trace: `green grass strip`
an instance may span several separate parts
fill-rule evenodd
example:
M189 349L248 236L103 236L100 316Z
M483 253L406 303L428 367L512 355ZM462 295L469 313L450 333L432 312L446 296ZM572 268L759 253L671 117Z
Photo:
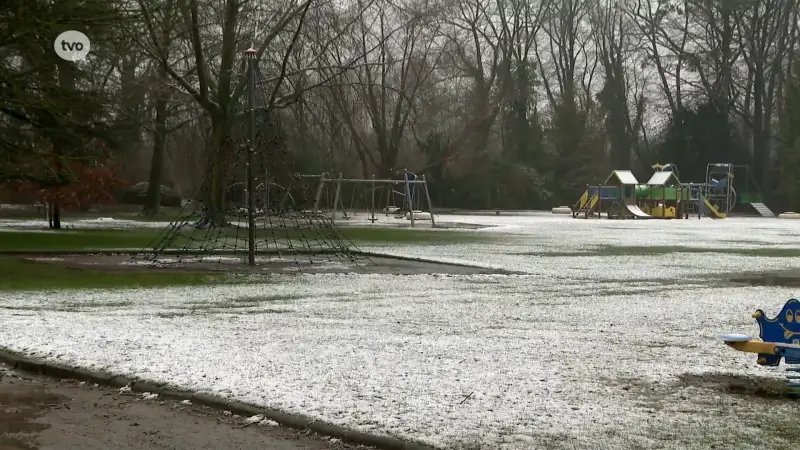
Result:
M65 266L55 262L43 262L7 257L0 257L0 291L22 291L45 290L154 287L182 286L212 284L226 281L226 274L209 273L124 271L126 272L95 270Z
M56 251L118 249L141 249L154 244L162 230L150 228L132 228L120 230L85 230L29 231L0 231L0 251ZM446 244L480 242L486 241L492 237L470 231L425 229L406 229L383 227L351 227L339 229L343 236L357 244ZM274 230L258 230L257 237L260 242L286 242L305 238L316 247L325 245L319 237L330 232L311 229L279 228ZM183 248L192 239L192 247L198 247L200 243L210 232L216 238L218 231L197 230L194 234L192 228L184 228L173 242L170 248ZM247 229L238 230L227 228L222 234L229 242L236 241L242 248L247 237Z

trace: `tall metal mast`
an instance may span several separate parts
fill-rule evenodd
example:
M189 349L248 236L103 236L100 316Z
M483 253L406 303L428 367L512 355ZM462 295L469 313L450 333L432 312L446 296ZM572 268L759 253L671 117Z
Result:
M247 179L246 183L248 202L248 266L255 266L256 245L255 214L255 196L253 168L256 136L255 103L255 84L256 72L255 68L257 51L252 48L247 48L246 53L248 60L248 71L247 75L248 85L248 102L249 134L247 154L246 175Z

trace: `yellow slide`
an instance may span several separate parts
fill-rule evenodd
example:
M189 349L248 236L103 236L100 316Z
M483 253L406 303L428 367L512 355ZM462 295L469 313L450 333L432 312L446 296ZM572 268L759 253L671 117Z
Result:
M589 200L589 204L588 211L592 211L596 205L599 200L599 191L592 196L593 197Z
M589 192L587 189L581 196L578 201L576 206L577 206L576 210L580 211L584 209L589 202L588 210L591 211L599 200L599 191L594 193L590 199L589 196Z
M721 212L715 207L705 198L703 198L703 202L707 209L711 218L723 219L728 218L726 214Z
M588 200L589 192L590 191L586 190L584 192L579 199L577 205L577 210L581 210L584 206Z

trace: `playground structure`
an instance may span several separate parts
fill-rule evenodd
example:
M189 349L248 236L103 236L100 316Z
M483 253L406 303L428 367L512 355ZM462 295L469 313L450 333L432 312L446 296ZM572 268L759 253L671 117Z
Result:
M652 166L656 170L646 183L640 183L630 170L614 170L603 184L587 187L572 209L572 215L576 218L600 217L604 213L609 219L686 219L695 215L699 218L704 216L716 219L725 219L737 205L750 205L763 217L775 217L775 214L764 205L759 194L750 193L747 188L747 181L751 178L757 193L757 187L748 166L729 163L712 163L707 165L706 180L702 183L681 183L676 166L672 164L656 164ZM744 173L745 189L743 194L738 195L733 185L736 170Z
M255 205L259 215L301 209L307 214L313 214L334 222L338 219L348 220L358 215L359 211L368 213L368 222L374 223L379 220L376 214L378 210L386 217L409 220L413 228L418 221L429 221L435 227L435 219L432 212L432 205L425 175L411 180L406 169L403 179L357 179L343 178L342 173L334 178L329 173L315 174L299 174L295 176L303 184L313 184L307 189L314 192L313 202L291 185L287 188L272 181L265 183L260 179L255 179ZM248 197L248 192L244 183L238 182L227 187L226 192L231 208L246 213ZM359 185L363 186L362 190L357 189Z
M757 354L757 365L779 367L782 358L787 366L796 366L786 368L788 381L788 394L795 396L800 395L800 355L800 302L796 299L789 299L775 318L768 318L762 309L757 310L752 316L759 326L759 338L755 338L742 334L727 334L720 337L723 342L730 347L742 352Z
M209 200L187 202L175 218L156 237L153 242L132 256L132 263L158 266L206 263L223 264L245 264L252 269L255 265L293 263L296 270L322 262L360 266L364 262L371 262L331 221L322 216L298 209L296 203L303 202L309 197L307 187L296 174L294 161L280 136L279 121L266 107L274 96L258 63L256 49L248 48L242 61L247 66L247 94L232 107L240 120L234 121L230 140L226 142L232 152L225 171L209 171L194 198ZM208 160L209 167L214 167L214 161Z
M310 213L326 215L333 222L340 218L347 220L357 214L355 206L357 195L357 185L363 186L361 198L364 205L363 209L369 216L367 220L373 223L379 220L375 213L380 210L387 219L390 215L397 219L408 219L412 228L418 221L431 221L431 227L435 227L435 220L427 182L424 175L418 178L410 177L408 170L403 170L403 178L399 180L389 179L376 179L374 175L369 179L343 178L341 173L334 179L327 172L319 175L299 175L303 179L316 180L316 191ZM350 204L345 206L343 186L350 186ZM401 184L403 190L398 192L395 188ZM334 195L329 194L332 186ZM381 202L385 202L381 208ZM423 207L423 196L425 204Z
M132 263L154 265L197 263L231 264L230 259L251 267L261 264L281 264L292 261L297 269L324 262L349 265L374 262L356 247L334 223L343 183L360 183L371 188L371 222L375 222L375 194L378 186L402 184L412 226L416 220L424 220L420 210L415 213L412 207L417 185L424 186L422 192L430 204L425 179L405 171L404 180L344 180L340 174L335 183L335 198L332 203L333 213L330 218L321 209L321 199L329 177L325 174L317 175L316 192L307 177L295 170L295 156L290 154L280 131L280 120L262 105L269 105L274 95L256 57L258 50L248 48L243 61L247 68L247 93L234 107L237 116L228 145L231 150L231 159L224 172L210 171L193 198L209 200L187 202L178 214L150 244L132 256ZM209 167L213 167L214 161L208 161Z

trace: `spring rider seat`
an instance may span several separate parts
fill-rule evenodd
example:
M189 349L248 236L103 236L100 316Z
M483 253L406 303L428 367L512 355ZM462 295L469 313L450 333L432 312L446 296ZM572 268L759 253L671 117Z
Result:
M759 309L752 316L759 326L759 338L755 338L742 334L727 334L719 337L725 344L739 351L757 354L757 364L764 366L780 366L781 360L785 360L788 382L788 390L790 395L796 396L800 395L800 301L791 298L783 307L778 315L773 318L768 318L763 310Z

